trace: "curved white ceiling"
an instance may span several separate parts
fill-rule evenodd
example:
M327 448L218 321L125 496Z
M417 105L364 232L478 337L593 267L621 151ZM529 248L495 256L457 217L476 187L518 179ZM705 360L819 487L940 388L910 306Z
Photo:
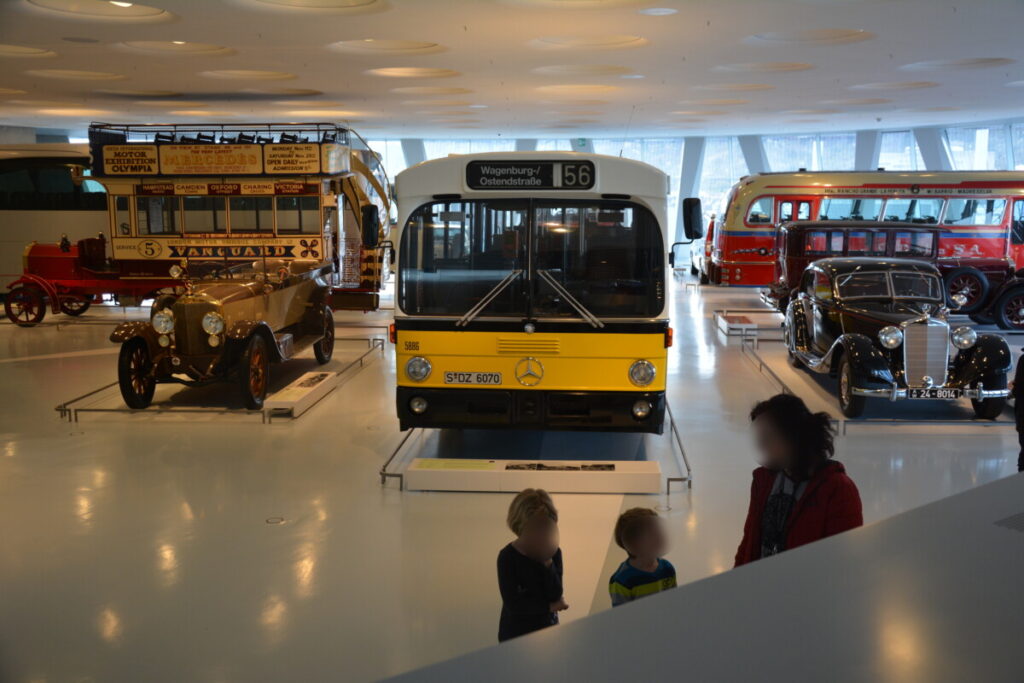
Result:
M1023 1L973 0L952 5L946 0L435 0L147 0L142 4L87 0L9 0L0 4L0 124L63 127L83 125L95 111L107 118L154 122L233 116L241 120L293 120L301 111L358 120L357 128L371 136L509 136L615 136L629 128L632 135L721 134L847 130L968 122L1020 116L1024 99Z

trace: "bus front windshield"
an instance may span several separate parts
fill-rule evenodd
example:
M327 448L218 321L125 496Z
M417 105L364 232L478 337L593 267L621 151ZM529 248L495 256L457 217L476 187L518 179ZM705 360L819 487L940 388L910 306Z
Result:
M462 316L487 299L492 299L479 312L479 317L581 318L580 308L598 318L650 318L660 314L664 301L664 255L661 231L651 211L632 202L605 200L573 200L485 199L471 201L443 201L422 206L410 216L403 233L400 256L399 305L408 315Z

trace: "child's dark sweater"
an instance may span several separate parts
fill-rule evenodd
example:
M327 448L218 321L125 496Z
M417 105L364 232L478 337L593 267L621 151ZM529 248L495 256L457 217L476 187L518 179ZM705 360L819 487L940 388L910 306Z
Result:
M563 568L561 549L557 550L548 567L524 555L514 548L512 544L508 544L499 553L497 561L498 581L503 602L499 625L499 642L541 629L558 623L558 615L550 611L550 604L563 596L562 577Z

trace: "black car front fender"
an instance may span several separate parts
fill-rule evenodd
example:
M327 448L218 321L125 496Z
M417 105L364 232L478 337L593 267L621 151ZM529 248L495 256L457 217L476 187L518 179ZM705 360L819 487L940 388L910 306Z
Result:
M116 343L123 343L137 337L145 340L152 350L157 344L157 335L150 322L138 321L120 322L110 335L110 341Z
M869 336L859 333L849 333L841 336L836 340L830 353L832 370L837 372L840 358L846 358L860 386L868 384L882 384L890 387L894 382L892 369L889 360Z
M968 387L977 381L1009 372L1012 366L1012 356L1008 345L1004 338L997 335L985 334L978 336L977 342L970 348L959 352L954 359L950 380L951 385L962 387Z
M225 351L229 364L233 364L244 350L249 339L256 334L262 334L267 344L272 362L279 362L283 359L275 339L274 331L265 321L257 320L247 320L234 322L225 332L227 342Z

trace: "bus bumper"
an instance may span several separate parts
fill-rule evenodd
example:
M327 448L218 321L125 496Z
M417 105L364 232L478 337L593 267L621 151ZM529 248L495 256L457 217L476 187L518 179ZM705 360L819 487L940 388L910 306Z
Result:
M666 406L664 392L587 392L487 389L441 389L398 386L397 391L397 411L402 431L412 428L532 429L629 432L662 434ZM426 408L419 413L414 413L410 406L414 398L426 400ZM634 410L647 414L637 418Z

